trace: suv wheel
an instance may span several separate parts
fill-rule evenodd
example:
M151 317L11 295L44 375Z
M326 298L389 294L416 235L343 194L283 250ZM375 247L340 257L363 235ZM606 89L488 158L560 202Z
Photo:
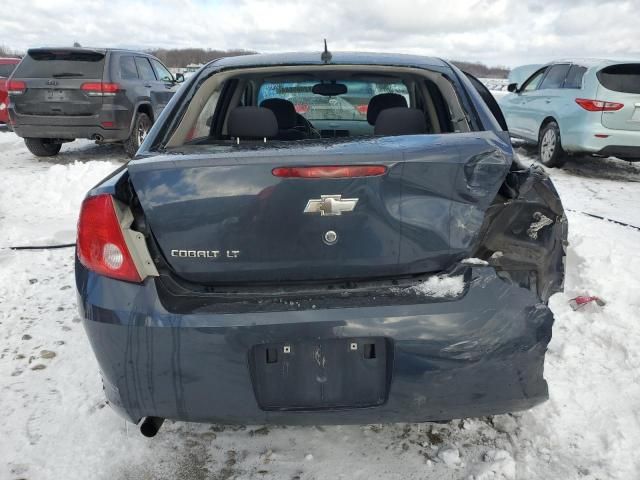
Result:
M539 158L542 164L548 167L560 167L565 163L566 155L562 147L560 135L560 131L558 125L555 121L551 121L544 125L540 132L538 147Z
M136 115L132 132L129 138L124 141L124 148L127 155L131 158L133 158L141 144L142 144L151 127L152 123L148 115L139 111Z
M42 138L24 138L25 144L29 151L36 156L43 157L47 157L54 156L58 154L61 148L61 142L56 142L50 139Z

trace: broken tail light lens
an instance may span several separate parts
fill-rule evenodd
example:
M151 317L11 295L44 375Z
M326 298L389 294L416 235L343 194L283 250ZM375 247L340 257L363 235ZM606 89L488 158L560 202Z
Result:
M88 198L83 202L78 224L77 239L77 249L79 260L86 268L104 276L132 282L141 282L141 277L127 246L115 209L112 196L105 194Z
M609 102L598 100L578 98L574 101L584 109L588 111L596 112L609 111L616 111L622 109L624 106L624 104L613 102Z
M281 167L272 169L272 174L277 177L288 178L347 178L360 177L379 176L385 174L387 170L387 166L371 165L364 165L362 166L322 166L300 167Z

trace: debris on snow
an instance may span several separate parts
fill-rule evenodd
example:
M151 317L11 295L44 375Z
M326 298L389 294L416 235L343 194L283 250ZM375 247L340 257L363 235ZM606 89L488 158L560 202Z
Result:
M569 300L569 304L574 311L578 310L591 303L596 303L599 307L603 307L606 303L603 300L596 296L584 295L586 296L578 296Z

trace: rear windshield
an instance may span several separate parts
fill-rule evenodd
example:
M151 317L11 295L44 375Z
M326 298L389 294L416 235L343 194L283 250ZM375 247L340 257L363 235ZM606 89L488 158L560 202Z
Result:
M16 66L16 64L0 64L0 77L9 77Z
M603 87L613 91L636 94L640 94L640 64L620 64L610 66L600 70L597 74L598 79Z
M104 63L104 54L97 52L85 51L87 52L71 51L40 50L36 51L30 51L20 64L14 76L17 78L80 78L101 79L103 75Z
M333 96L314 94L311 89L317 82L313 81L303 82L264 82L260 88L258 95L257 104L261 104L263 100L271 98L279 98L287 100L294 104L296 112L309 120L347 120L366 121L369 100L376 95L384 93L396 93L405 97L408 106L410 104L409 93L405 84L400 82L362 82L341 80L335 82L346 86L346 93Z
M295 70L275 66L271 68L257 68L247 71L216 73L200 84L187 109L166 144L167 148L200 145L218 145L224 148L249 142L300 142L325 140L329 142L342 138L407 135L439 134L470 131L467 114L462 107L455 88L449 79L441 73L424 70L408 71L390 67L366 66L335 70L333 66ZM271 132L265 137L263 131Z

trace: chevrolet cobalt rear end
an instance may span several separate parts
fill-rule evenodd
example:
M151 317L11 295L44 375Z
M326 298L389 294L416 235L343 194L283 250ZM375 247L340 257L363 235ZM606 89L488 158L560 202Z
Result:
M549 397L542 370L553 321L547 298L562 289L566 220L558 197L545 172L516 163L500 110L482 84L442 60L398 55L334 54L329 62L314 54L244 56L214 61L189 80L171 101L134 159L91 190L83 204L78 227L76 279L83 322L100 366L105 392L111 406L148 435L154 435L165 418L184 421L251 424L333 424L426 421L493 414L528 408Z

